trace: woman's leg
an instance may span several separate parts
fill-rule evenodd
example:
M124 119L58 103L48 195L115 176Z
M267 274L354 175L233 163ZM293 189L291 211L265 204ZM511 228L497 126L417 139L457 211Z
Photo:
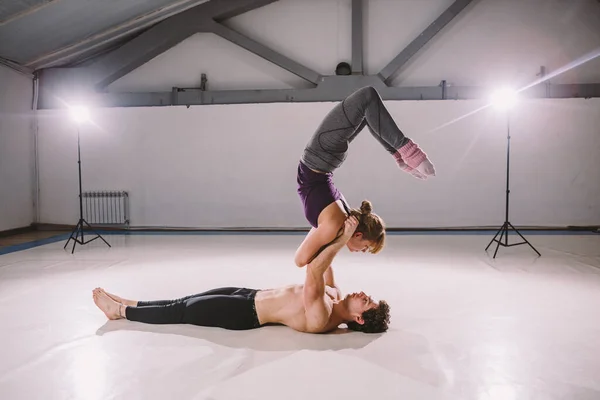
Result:
M302 162L311 169L323 172L332 172L339 167L347 157L348 146L366 124L370 131L395 159L400 167L414 169L425 175L435 175L435 170L424 152L400 130L384 105L377 91L372 87L365 87L356 91L334 107L327 115L309 141L302 156Z
M415 169L407 165L402 158L402 156L399 151L395 149L381 138L379 135L375 134L367 124L368 129L377 141L392 155L396 162L399 167L403 170L409 173L418 179L427 179L427 175L423 172L420 172L420 169L424 170L427 163L430 161L426 160L421 164L424 168ZM360 131L366 124L366 120L365 119L358 129ZM430 167L433 169L433 166ZM435 172L432 173L435 174Z

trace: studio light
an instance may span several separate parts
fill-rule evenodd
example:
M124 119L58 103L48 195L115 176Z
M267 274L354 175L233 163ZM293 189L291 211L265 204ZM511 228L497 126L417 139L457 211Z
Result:
M98 238L102 240L110 247L110 245L100 234L96 232L84 218L83 215L82 190L81 158L80 145L80 128L82 124L90 121L90 114L88 109L83 106L71 106L69 109L71 119L76 123L77 129L78 162L79 186L79 200L80 216L79 220L66 243L65 242L64 249L72 239L74 241L72 250L72 254L77 243L84 245ZM84 224L97 235L86 241L84 239Z
M528 244L540 257L541 255L521 234L509 221L509 200L510 188L509 184L510 172L510 111L516 104L518 99L517 92L507 88L503 88L493 93L491 97L491 106L506 113L507 133L506 186L505 221L496 234L485 249L487 251L493 241L497 242L497 246L493 258L495 258L498 251L499 246L508 247L525 244ZM522 242L508 244L508 232L509 228L515 231L523 240ZM504 236L504 244L502 241ZM496 238L500 235L499 239Z
M90 119L89 111L87 107L83 106L73 106L69 108L69 110L71 119L78 124L81 124L89 121Z
M490 99L492 105L496 108L500 110L508 110L512 108L516 105L517 101L517 92L509 88L503 88L498 90L493 93Z

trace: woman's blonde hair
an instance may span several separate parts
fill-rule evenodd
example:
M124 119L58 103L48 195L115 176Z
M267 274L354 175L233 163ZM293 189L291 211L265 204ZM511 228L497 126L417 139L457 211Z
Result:
M360 209L351 209L350 213L357 218L359 223L356 229L356 232L361 232L364 239L375 242L370 248L369 253L376 254L384 248L386 234L385 231L385 225L382 218L372 212L372 205L370 201L363 200Z

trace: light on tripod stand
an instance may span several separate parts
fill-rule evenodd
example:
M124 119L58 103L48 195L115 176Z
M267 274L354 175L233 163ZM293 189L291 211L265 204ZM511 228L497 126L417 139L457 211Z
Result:
M71 119L75 122L79 124L84 123L90 121L89 111L87 107L81 106L74 106L69 108L70 114Z
M64 246L64 249L72 239L74 241L72 250L72 254L77 243L84 245L98 238L102 240L110 247L110 245L100 234L96 232L84 218L83 213L82 177L81 168L80 134L81 124L91 121L89 111L86 107L80 106L71 106L69 109L71 119L76 123L77 129L78 166L79 186L79 207L80 215L79 220ZM86 241L84 239L84 225L94 232L96 236Z
M510 89L504 88L493 93L491 97L491 105L497 109L502 110L506 113L507 133L506 186L505 221L496 234L485 249L487 251L492 242L497 242L497 246L493 258L495 258L498 251L499 246L508 247L525 244L528 244L540 257L541 255L521 234L509 221L509 203L510 185L509 186L510 171L510 109L514 107L518 99L516 91ZM522 242L508 244L508 232L509 228L515 231L523 240ZM502 241L504 236L504 244ZM500 235L499 239L496 238Z
M496 108L502 110L508 110L514 107L517 101L517 92L511 89L507 88L502 89L498 90L492 94L491 99L491 104Z

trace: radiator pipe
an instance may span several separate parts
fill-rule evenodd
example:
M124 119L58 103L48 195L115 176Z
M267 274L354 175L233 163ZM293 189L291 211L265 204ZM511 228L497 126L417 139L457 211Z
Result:
M40 211L39 202L39 147L38 140L39 136L38 131L38 115L37 115L39 96L39 75L36 71L33 76L33 90L31 127L33 134L33 173L33 205L32 203L33 211L33 223L40 223L39 209Z

